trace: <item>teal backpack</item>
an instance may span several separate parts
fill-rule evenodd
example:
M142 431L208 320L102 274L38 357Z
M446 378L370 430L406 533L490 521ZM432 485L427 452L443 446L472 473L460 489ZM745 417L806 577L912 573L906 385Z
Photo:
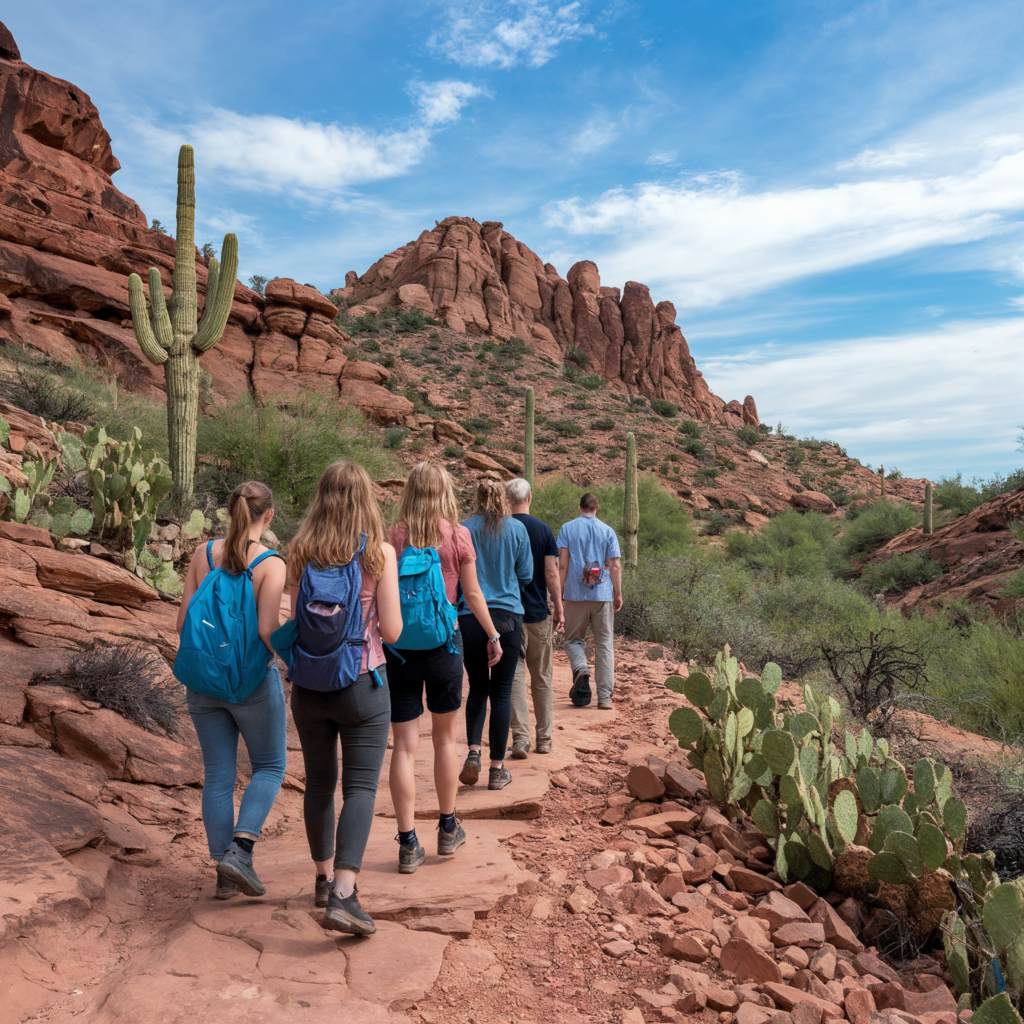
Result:
M443 645L453 654L457 651L453 640L457 619L456 609L447 598L438 552L433 548L418 548L406 546L398 557L399 588L403 630L395 645L387 645L395 653L402 650L432 650Z
M240 703L248 698L264 678L272 653L259 635L257 609L252 584L252 571L264 558L282 555L270 550L256 557L242 573L234 574L213 566L212 541L206 546L210 569L189 603L180 636L180 643L173 669L174 676L189 689L229 703Z

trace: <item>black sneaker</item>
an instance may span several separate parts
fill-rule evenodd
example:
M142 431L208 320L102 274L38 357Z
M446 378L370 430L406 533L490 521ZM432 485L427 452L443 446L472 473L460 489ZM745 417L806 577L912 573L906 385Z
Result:
M460 823L456 819L456 826L453 832L447 832L438 825L438 840L437 851L438 855L445 856L453 854L457 848L465 843L467 839L466 833Z
M233 883L245 895L258 897L265 895L266 889L253 868L252 861L252 854L246 852L233 841L217 866L218 886Z
M333 890L334 883L333 879L326 875L317 875L315 882L315 906L319 908L323 908L327 907L330 894Z
M501 790L511 782L512 778L508 769L504 767L498 768L490 767L489 772L488 790Z
M415 847L408 847L399 841L399 873L406 874L413 874L424 861L426 856L424 847L417 841ZM396 839L400 838L396 834Z
M217 899L225 900L241 894L241 891L233 881L223 878L218 874L215 895Z
M376 924L360 907L357 887L349 897L341 898L332 890L328 900L327 909L322 922L323 928L356 935L370 935L376 933Z
M468 754L461 772L460 771L459 779L462 784L469 786L475 785L478 781L481 769L481 753L478 751L470 751Z
M574 707L580 708L588 706L591 702L590 674L589 670L585 670L574 671L573 682L570 692L570 699Z

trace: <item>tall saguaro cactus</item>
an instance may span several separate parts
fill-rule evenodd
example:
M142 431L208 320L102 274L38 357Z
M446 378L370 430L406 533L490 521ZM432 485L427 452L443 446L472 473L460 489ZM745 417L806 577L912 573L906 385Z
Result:
M535 405L534 390L531 386L526 391L525 418L524 463L524 477L533 488L534 483L535 468L534 445Z
M638 540L639 514L636 441L633 433L629 432L627 436L623 528L625 547L625 560L627 567L636 568L638 561Z
M193 489L200 390L200 356L219 342L229 315L234 294L238 259L236 234L225 234L219 262L215 257L209 260L206 299L202 319L198 319L194 232L195 208L194 154L191 145L181 145L178 158L176 251L170 298L165 302L160 272L155 267L148 270L149 308L139 275L132 273L129 278L129 299L136 338L146 358L165 369L170 466L178 497L190 497Z
M926 481L925 488L925 501L923 519L923 534L931 534L933 531L933 486L931 481Z
M880 466L878 471L880 492L880 497L885 498L885 481L886 483L884 466Z

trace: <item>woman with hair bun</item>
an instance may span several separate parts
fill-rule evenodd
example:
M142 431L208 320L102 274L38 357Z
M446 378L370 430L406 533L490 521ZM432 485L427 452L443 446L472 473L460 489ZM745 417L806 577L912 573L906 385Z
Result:
M281 677L274 661L269 637L280 624L280 610L286 575L284 559L260 543L274 516L273 496L269 486L253 480L239 485L231 494L228 507L230 518L227 538L200 546L192 556L176 624L183 641L175 667L176 674L183 674L188 654L196 655L198 648L186 648L188 608L204 580L217 569L234 578L250 571L252 596L259 637L232 639L255 642L255 674L243 684L238 702L216 694L220 691L214 665L213 684L197 690L186 673L187 705L199 740L204 763L202 812L211 857L218 862L216 897L226 899L240 893L259 897L266 892L252 865L253 848L283 782L286 763L286 709ZM236 818L234 804L239 734L244 741L253 770ZM200 602L215 592L213 579L208 581ZM199 622L197 627L214 626L208 622Z
M459 779L466 785L476 785L481 769L481 749L483 725L490 702L488 789L500 790L511 782L511 776L504 763L511 713L511 692L522 640L523 607L519 587L533 579L533 559L528 532L522 524L512 517L504 486L500 481L486 478L480 481L477 493L477 513L463 524L472 536L477 558L477 576L495 632L490 636L462 597L459 607L459 622L464 644L464 661L469 683L466 711L469 751ZM489 646L500 644L502 656L492 667L488 663Z

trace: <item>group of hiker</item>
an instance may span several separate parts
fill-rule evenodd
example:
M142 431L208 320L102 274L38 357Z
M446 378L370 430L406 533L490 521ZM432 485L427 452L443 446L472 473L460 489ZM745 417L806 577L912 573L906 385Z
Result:
M617 534L598 518L595 494L582 495L578 517L562 525L557 538L545 522L529 514L532 491L526 479L478 481L476 514L460 524L455 483L443 465L425 461L412 468L404 485L397 524L388 533L367 471L343 459L326 468L286 559L261 543L274 518L273 495L263 482L243 482L230 496L227 536L200 546L191 560L177 621L181 640L174 674L186 687L188 708L202 749L205 773L201 807L211 856L217 863L217 898L266 893L253 864L253 849L283 781L286 767L286 698L275 654L288 666L292 714L305 765L304 824L316 874L314 903L325 910L324 926L341 932L372 935L377 926L359 904L357 880L369 835L389 731L393 737L389 783L398 829L398 872L414 873L427 857L415 829L415 761L425 700L430 717L438 805L437 854L451 856L467 839L455 812L459 785L475 786L482 771L483 726L489 711L487 788L499 791L513 780L504 760L552 752L554 632L562 630L572 670L571 703L582 708L593 700L584 642L588 627L594 635L597 707L610 710L614 683L613 622L622 604ZM239 734L245 743L252 769L236 816L234 799ZM465 674L468 750L460 770L456 731ZM532 743L525 681L529 671L536 729ZM335 815L340 740L342 807ZM282 624L282 603L287 586L289 614Z

